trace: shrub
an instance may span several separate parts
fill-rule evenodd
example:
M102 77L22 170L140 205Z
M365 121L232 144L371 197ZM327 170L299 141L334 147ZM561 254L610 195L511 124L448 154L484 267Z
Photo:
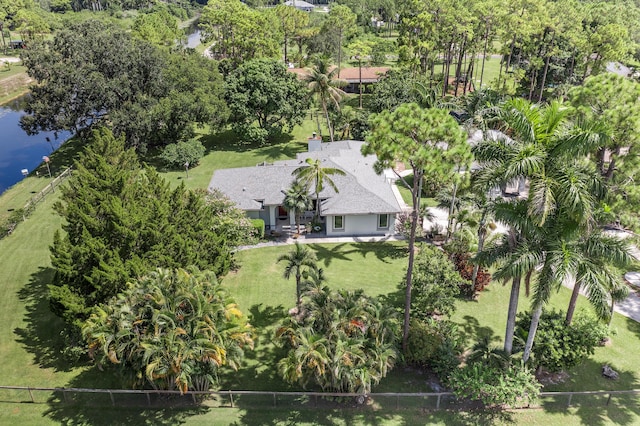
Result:
M460 287L460 294L468 298L472 297L477 293L483 291L486 286L488 286L491 281L491 275L484 267L479 267L478 269L475 286L472 286L472 280L474 265L471 263L469 254L463 253L451 255L451 257L456 269L460 275L465 281Z
M301 385L304 389L309 385L327 391L369 393L373 384L377 384L393 367L398 356L396 343L399 332L399 322L395 311L375 298L366 296L362 290L350 291L332 291L319 280L308 286L298 315L286 318L275 334L277 339L287 353L278 363L278 369L281 376L288 383Z
M177 144L170 144L165 147L160 157L167 166L171 168L183 168L187 162L190 168L194 167L198 164L200 159L204 156L206 149L198 139L189 139L191 140L178 142Z
M481 363L474 363L453 371L449 377L448 384L457 397L467 398L481 401L488 406L526 406L536 401L539 394L541 385L537 381L534 375L524 366L510 366L504 369L497 367L490 367Z
M256 233L258 238L260 239L264 238L265 232L265 223L263 219L252 219L251 222L252 226Z
M463 349L463 340L458 331L457 324L447 320L441 320L429 319L426 321L419 321L415 319L411 321L409 333L407 353L405 355L406 363L417 366L429 368L435 372L441 379L445 379L459 364L459 356Z
M413 286L412 311L417 319L425 319L436 314L448 316L452 314L455 308L455 299L459 292L458 286L464 282L444 252L434 246L422 244L415 261L413 272Z
M594 349L607 337L608 333L607 327L589 315L578 315L568 327L565 322L565 313L554 310L550 312L545 311L541 316L535 337L532 352L533 356L531 361L535 367L542 367L550 371L554 372L573 367L579 364L586 358L594 353ZM516 334L526 339L529 327L531 315L528 311L518 315ZM517 350L522 350L522 341L513 346Z

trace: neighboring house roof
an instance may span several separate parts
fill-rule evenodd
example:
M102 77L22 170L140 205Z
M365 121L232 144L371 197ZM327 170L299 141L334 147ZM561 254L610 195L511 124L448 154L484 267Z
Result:
M390 68L388 67L361 67L362 77L362 83L374 83L379 81L380 77L388 72ZM359 83L360 79L360 67L348 67L340 70L340 78L346 80L350 83Z
M628 67L618 62L608 62L606 66L606 70L611 73L614 73L620 76L624 77L628 77L632 72L632 70Z
M388 67L362 67L361 71L362 73L362 83L375 83L379 81L380 77L388 72L390 68ZM360 83L360 69L357 67L348 67L340 70L340 79L346 80L349 83ZM306 68L289 68L288 71L291 72L296 73L300 79L309 74Z
M316 7L314 5L302 0L298 0L292 1L294 0L289 0L284 3L287 6L293 6L300 9L312 9Z
M320 194L320 198L325 200L322 205L322 214L327 215L375 214L398 213L401 209L394 195L389 182L384 175L377 175L372 168L376 159L375 155L364 156L359 152L364 142L354 141L342 141L330 143L321 143L319 151L301 153L293 160L278 161L271 165L260 165L252 167L215 170L209 186L209 190L217 189L223 192L243 210L254 211L269 205L281 205L284 200L284 193L289 187L294 178L292 174L295 169L305 165L306 158L320 159L325 167L338 168L346 172L346 176L334 175L330 176L339 190L338 194L327 184Z

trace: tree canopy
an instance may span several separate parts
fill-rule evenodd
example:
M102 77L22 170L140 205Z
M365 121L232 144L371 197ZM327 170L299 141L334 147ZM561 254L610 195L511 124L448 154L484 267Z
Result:
M465 132L449 114L448 111L436 108L424 109L414 103L400 105L393 111L385 111L370 118L371 128L367 138L368 143L363 146L362 151L365 155L376 153L378 160L375 169L380 172L388 168L394 169L398 161L404 163L404 167L413 169L413 185L405 183L412 191L412 206L411 227L409 239L409 255L406 279L403 337L403 349L406 353L410 321L411 299L415 239L418 220L420 182L425 178L447 182L454 182L461 179L460 171L469 167L472 157Z
M242 127L252 126L256 121L260 129L265 131L264 137L286 131L291 131L295 125L301 124L310 104L305 84L298 80L296 74L288 72L284 65L279 61L267 59L256 59L245 62L227 76L225 80L225 95L234 125L242 134Z
M220 204L206 203L203 195L187 190L182 185L172 190L152 168L140 168L133 150L125 150L123 138L117 139L107 129L94 132L94 140L76 162L74 175L68 186L62 187L62 199L56 205L57 212L65 218L64 233L56 232L51 252L55 275L50 288L50 300L53 311L71 324L80 325L88 316L92 307L105 302L123 290L127 282L143 275L157 267L179 268L192 265L219 275L224 274L232 263L230 250L251 234L250 224L245 228L244 235L227 234L224 228L226 213L215 208Z
M29 74L37 83L31 87L32 94L25 108L26 115L21 120L22 127L30 134L46 131L69 130L76 133L101 125L110 125L117 135L125 135L128 144L144 149L148 145L172 143L190 131L192 123L213 124L227 116L226 108L221 100L222 80L214 63L195 56L169 56L147 42L135 38L112 25L93 20L89 20L59 31L52 40L34 44L23 52L23 59Z

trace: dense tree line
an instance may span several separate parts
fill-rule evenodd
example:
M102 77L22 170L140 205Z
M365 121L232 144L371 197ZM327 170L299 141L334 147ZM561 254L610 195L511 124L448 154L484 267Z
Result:
M29 74L38 82L32 88L32 94L25 109L27 115L22 118L22 126L27 132L71 130L76 133L103 125L110 125L116 134L125 136L129 144L143 150L148 146L162 145L192 136L194 125L203 124L217 125L225 120L227 111L222 94L222 78L214 63L194 54L171 55L144 41L136 39L122 30L98 21L87 21L57 33L53 40L36 43L22 55Z

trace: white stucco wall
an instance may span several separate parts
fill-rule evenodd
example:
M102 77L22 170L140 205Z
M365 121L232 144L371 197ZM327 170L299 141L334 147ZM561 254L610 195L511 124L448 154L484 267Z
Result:
M345 228L337 230L333 229L334 221L334 216L326 216L326 232L327 236L349 236L360 235L364 236L371 235L390 235L394 234L395 224L395 215L389 215L389 227L386 229L378 229L378 215L373 214L371 215L345 215L343 223Z

